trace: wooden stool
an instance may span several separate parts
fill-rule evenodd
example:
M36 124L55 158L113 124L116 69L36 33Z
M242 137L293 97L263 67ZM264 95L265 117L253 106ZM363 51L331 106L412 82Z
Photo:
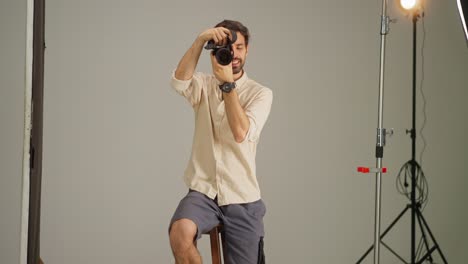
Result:
M224 246L225 248L224 240L224 236L222 232L223 227L220 223L220 225L216 226L206 234L210 235L211 252L212 258L212 264L221 264L222 262L221 253L220 240L219 238L221 234L221 240L223 251L223 259L224 257Z

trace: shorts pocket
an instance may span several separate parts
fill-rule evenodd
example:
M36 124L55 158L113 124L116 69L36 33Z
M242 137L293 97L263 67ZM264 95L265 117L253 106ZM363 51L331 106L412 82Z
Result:
M247 214L248 214L253 217L258 218L263 218L266 213L266 207L263 201L261 199L251 203L242 204Z

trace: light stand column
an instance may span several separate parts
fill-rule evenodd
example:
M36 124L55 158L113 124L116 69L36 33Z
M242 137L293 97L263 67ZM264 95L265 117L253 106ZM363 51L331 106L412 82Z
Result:
M411 131L412 147L411 174L412 172L411 182L412 186L411 197L411 264L415 264L416 262L416 212L418 205L416 201L416 166L415 162L416 150L416 53L417 31L417 22L419 15L418 11L414 11L412 19L413 25L413 78L412 97L413 101L412 106L412 129Z
M382 5L381 28L380 33L381 37L380 58L379 92L378 107L378 125L377 132L376 157L376 166L377 170L376 177L376 186L375 209L375 219L374 242L374 264L379 264L380 260L380 248L381 240L380 236L381 214L381 189L382 167L383 150L385 143L385 139L386 133L383 127L383 107L384 77L385 55L386 36L388 33L390 20L387 14L387 0L383 0Z

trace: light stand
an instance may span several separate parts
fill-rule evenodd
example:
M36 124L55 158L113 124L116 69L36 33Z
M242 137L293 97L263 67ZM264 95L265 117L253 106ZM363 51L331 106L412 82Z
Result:
M433 263L432 253L437 250L444 263L447 264L447 261L421 212L421 203L416 200L417 175L421 172L421 168L415 159L416 149L416 60L417 22L421 14L417 11L414 11L412 15L413 29L413 76L412 99L412 129L408 131L412 140L412 158L404 165L402 169L409 166L411 173L411 203L406 206L405 208L382 234L379 238L381 240L408 210L411 209L411 260L410 264L422 263L427 260ZM418 260L416 254L416 219L418 222L426 252L427 253ZM378 253L378 248L374 245L369 248L363 256L359 259L357 263L361 263L374 247ZM404 263L408 263L392 249L384 243L380 242L392 253ZM431 248L427 235L428 233L434 245Z
M380 35L381 35L380 56L379 89L378 100L378 118L377 139L375 156L376 154L376 168L358 167L358 171L364 173L375 172L376 174L375 212L374 246L374 263L377 264L380 262L380 250L381 238L380 234L381 214L381 183L382 173L386 173L386 168L382 168L383 150L387 133L383 126L383 102L384 80L385 52L386 36L389 31L389 26L390 20L387 14L387 0L382 0L382 9ZM371 251L369 250L366 255Z

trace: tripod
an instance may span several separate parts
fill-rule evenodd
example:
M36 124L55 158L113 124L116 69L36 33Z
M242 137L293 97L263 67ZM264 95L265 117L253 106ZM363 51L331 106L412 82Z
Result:
M402 169L406 166L409 166L411 173L411 190L410 197L411 203L407 205L404 209L381 235L380 240L387 234L406 212L411 211L411 260L410 264L422 263L426 260L433 264L432 254L436 249L445 264L447 264L447 261L429 227L421 211L421 202L416 200L417 174L422 171L420 166L415 159L416 147L416 43L417 21L420 16L420 12L416 11L412 14L413 30L413 76L412 99L412 129L406 132L410 134L412 142L412 159L406 163ZM426 253L419 259L417 259L416 240L416 223L418 223L422 238L423 245L426 251ZM379 242L404 263L408 263L406 261L387 245L383 242ZM357 262L358 263L362 262L374 247L372 245ZM430 246L429 239L432 240L433 246Z

